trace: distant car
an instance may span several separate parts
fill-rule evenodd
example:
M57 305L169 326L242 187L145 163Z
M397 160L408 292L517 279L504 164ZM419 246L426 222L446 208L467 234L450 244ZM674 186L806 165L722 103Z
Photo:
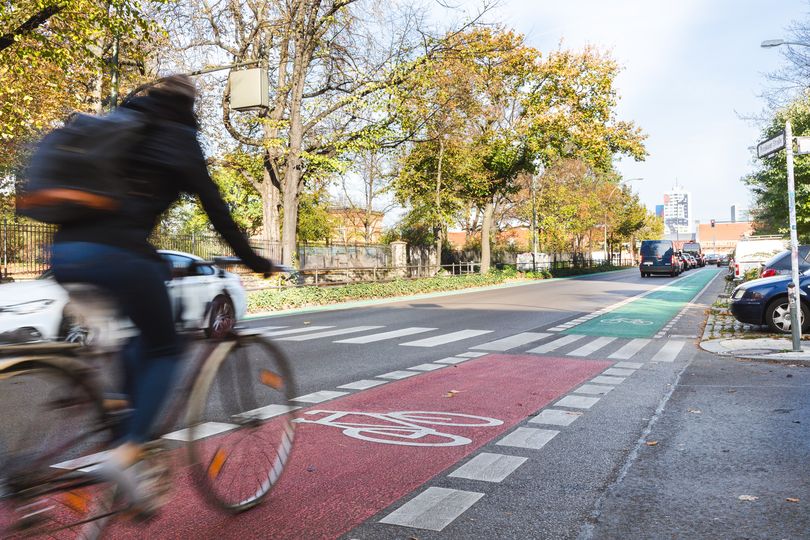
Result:
M785 250L786 244L783 239L776 237L753 237L745 239L739 240L736 245L733 255L733 271L735 280L742 280L745 274L752 269L760 270L761 264L767 261L777 254Z
M656 274L668 274L674 277L682 271L682 264L680 259L675 252L672 240L643 240L641 245L640 252L641 260L639 266L641 277L646 277Z
M683 246L682 251L694 257L696 265L695 267L701 267L705 266L705 260L701 248L700 244L696 242L686 242Z
M213 265L207 264L199 257L183 252L160 250L158 254L172 266L173 276L184 275L182 279L171 279L166 284L176 314L182 308L182 316L187 329L202 329L208 337L221 338L228 334L246 311L246 294L238 276ZM81 341L85 329L78 328L70 318L68 306L70 299L67 292L53 278L48 270L36 280L15 282L0 285L0 343L45 340Z
M714 253L709 253L705 255L705 264L713 265L717 264L719 259L719 255Z
M693 269L697 267L698 265L696 258L691 254L689 253L684 253L683 256L687 263L688 270L689 269Z
M762 265L760 272L760 277L770 277L778 275L790 275L792 270L791 265L791 251L787 250L774 256ZM799 260L799 274L810 269L810 245L800 245L798 250Z
M791 280L790 276L779 275L772 277L756 279L742 284L734 289L730 303L731 312L738 321L745 323L757 325L768 325L772 330L782 333L789 333L791 329L790 313L787 294L787 288ZM807 332L810 327L810 305L807 300L810 292L810 272L805 272L800 277L801 307L800 322L802 326L802 332Z
M727 254L720 254L722 255L718 255L717 266L720 267L725 266L729 266L731 259L729 255Z

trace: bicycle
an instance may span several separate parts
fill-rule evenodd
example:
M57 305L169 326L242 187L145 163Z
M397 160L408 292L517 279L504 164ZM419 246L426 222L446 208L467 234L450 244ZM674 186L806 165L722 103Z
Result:
M58 538L97 538L111 519L127 511L113 486L105 484L89 474L102 459L127 415L127 401L104 395L104 385L109 385L111 374L103 369L112 353L103 347L70 343L44 343L0 346L0 394L13 413L0 416L0 536L13 538L46 535ZM234 514L256 506L265 499L279 479L289 459L295 437L289 400L296 395L294 380L283 351L258 333L238 330L219 341L196 339L193 334L184 333L184 337L200 349L194 352L187 342L185 354L192 361L184 362L179 384L154 431L154 440L146 445L142 461L152 480L156 497L166 498L170 484L172 457L184 449L197 487L211 504ZM192 264L217 264L234 260L216 259ZM183 328L182 297L176 320Z

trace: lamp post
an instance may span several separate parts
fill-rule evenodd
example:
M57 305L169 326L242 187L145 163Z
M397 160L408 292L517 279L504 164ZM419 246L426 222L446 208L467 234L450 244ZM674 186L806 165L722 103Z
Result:
M537 169L537 174L532 175L531 184L532 213L531 230L532 263L532 271L537 272L537 267L536 254L538 249L537 220L536 197L536 185L538 177L542 175L544 171L544 164L540 161L536 161L535 165Z
M623 179L618 182L611 191L607 199L605 208L604 221L604 240L603 251L606 262L608 257L607 246L607 235L608 213L608 206L612 197L618 188L622 186L625 183L636 181L642 181L644 178L631 178L629 179Z
M795 194L793 151L793 138L791 121L787 120L785 126L785 145L787 169L789 224L791 248L791 284L788 288L789 301L791 320L792 348L794 352L801 352L801 324L800 315L801 311L800 294L800 284L798 266L798 245L796 221ZM810 47L810 44L786 41L781 39L763 40L761 47L770 48L782 45L794 45L806 47Z

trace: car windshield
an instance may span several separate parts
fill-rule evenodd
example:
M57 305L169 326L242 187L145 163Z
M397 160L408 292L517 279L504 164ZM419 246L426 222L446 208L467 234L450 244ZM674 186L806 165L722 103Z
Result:
M684 244L684 251L695 253L699 253L700 251L700 245L697 243L688 243Z
M671 246L668 242L643 242L641 248L641 256L656 256L658 257L666 255L672 249Z

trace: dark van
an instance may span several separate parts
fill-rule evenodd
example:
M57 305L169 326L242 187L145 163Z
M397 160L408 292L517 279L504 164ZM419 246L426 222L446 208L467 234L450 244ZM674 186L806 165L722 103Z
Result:
M641 277L647 277L653 274L668 274L674 277L681 271L680 266L677 260L673 260L675 252L672 240L644 240L641 245L640 256L641 254L640 269Z

